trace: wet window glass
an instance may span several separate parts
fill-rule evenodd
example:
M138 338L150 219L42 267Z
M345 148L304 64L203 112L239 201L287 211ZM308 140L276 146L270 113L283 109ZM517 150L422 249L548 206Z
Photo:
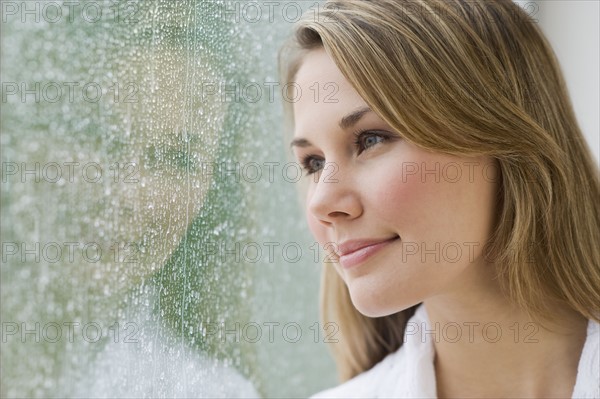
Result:
M284 143L280 86L276 70L276 50L291 30L291 24L315 2L270 2L154 0L109 0L72 2L2 1L2 151L2 265L1 269L2 359L2 397L159 397L306 396L335 382L335 372L324 342L327 333L318 322L319 249L311 241L295 193L299 171Z

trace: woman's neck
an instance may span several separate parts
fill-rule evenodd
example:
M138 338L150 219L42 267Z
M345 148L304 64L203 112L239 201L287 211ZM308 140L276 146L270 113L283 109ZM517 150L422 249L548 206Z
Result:
M526 313L513 305L501 292L497 281L492 278L491 267L487 265L488 269L479 268L466 271L452 290L425 300L425 307L429 317L431 333L423 339L432 339L435 350L435 367L438 397L497 397L545 397L562 397L571 398L577 374L577 369L587 333L587 320L576 312L567 310L565 306L556 306L556 319L542 325L528 317Z

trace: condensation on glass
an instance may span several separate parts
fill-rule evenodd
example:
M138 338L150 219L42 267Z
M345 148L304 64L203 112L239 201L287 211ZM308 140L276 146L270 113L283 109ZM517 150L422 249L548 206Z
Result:
M281 124L281 89L276 82L276 50L290 31L297 12L319 6L317 2L155 1L108 0L71 2L2 1L1 217L2 221L1 305L2 337L1 397L159 397L306 396L334 382L333 366L323 343L328 333L318 322L319 249L310 241L297 201L296 166L291 163Z

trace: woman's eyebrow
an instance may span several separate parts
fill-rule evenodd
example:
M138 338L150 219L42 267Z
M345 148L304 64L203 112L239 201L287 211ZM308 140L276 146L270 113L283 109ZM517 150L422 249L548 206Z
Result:
M340 128L344 130L349 128L356 124L366 113L372 112L369 106L365 106L356 110L345 116L340 120L339 124Z
M312 146L312 143L308 140L304 138L296 138L290 143L290 147L295 147L293 146L302 147L308 147Z
M345 130L351 127L357 123L364 115L370 112L373 112L370 107L366 106L353 111L345 116L340 120L339 125L341 129ZM308 140L304 138L299 137L291 141L290 147L309 147L313 144Z

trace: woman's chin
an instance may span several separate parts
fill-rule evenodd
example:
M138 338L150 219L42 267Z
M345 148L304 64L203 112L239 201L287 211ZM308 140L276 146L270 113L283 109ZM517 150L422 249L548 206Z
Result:
M353 305L362 315L372 318L384 317L404 310L419 302L412 301L408 298L404 299L395 297L393 302L388 298L380 297L364 290L360 291L350 289L350 294Z

